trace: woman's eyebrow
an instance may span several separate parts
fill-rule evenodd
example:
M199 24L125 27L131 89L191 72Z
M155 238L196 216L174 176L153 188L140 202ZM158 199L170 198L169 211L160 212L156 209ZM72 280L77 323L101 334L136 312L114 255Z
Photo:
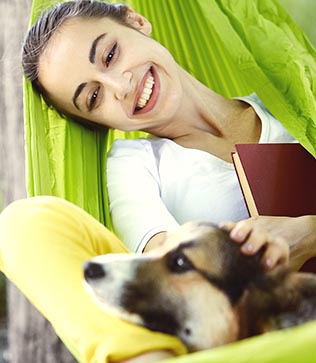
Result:
M97 46L99 41L105 37L108 34L104 33L100 35L92 42L92 43L89 54L89 61L93 64L95 63L96 51Z
M87 84L86 81L85 83L81 83L77 88L75 92L72 100L75 107L79 110L80 110L78 105L77 100L83 89Z
M89 54L89 61L93 64L95 63L96 53L96 49L99 42L101 40L107 35L107 33L103 33L97 37L92 43ZM75 107L79 110L79 106L78 105L77 100L82 91L87 84L86 81L85 83L81 83L77 88L75 92L72 100Z

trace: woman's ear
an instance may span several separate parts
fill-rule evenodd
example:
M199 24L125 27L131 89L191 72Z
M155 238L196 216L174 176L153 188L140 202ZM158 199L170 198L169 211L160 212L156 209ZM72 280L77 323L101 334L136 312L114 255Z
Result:
M127 12L126 19L127 24L146 35L150 35L152 30L152 27L150 22L144 17L130 8L129 8Z

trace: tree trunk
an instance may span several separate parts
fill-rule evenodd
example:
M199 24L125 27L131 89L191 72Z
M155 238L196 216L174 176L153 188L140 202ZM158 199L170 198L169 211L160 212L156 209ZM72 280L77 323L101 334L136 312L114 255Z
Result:
M1 81L0 108L1 112L0 121L0 208L15 200L26 196L24 175L25 171L24 160L24 133L22 91L22 78L20 62L20 48L28 23L32 0L0 0L0 23L1 27L0 40L0 83ZM9 355L11 363L68 363L75 361L68 351L54 333L52 327L16 288L12 284L8 284L7 300L8 310L8 327Z

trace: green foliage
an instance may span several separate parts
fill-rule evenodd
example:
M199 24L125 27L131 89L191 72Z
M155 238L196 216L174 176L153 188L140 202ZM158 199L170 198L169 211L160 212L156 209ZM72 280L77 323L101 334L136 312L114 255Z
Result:
M289 14L304 31L313 45L316 46L316 29L315 24L316 4L316 0L279 0L280 5L284 7Z
M0 273L0 321L2 321L6 319L7 308L6 297L6 279L2 273Z
M1 273L0 274L0 323L6 319L7 310L6 293L6 280L5 276ZM1 189L0 190L0 214L2 210L4 205L3 204L3 195Z
M6 280L5 276L1 273L0 274L0 322L6 319L7 308L6 295ZM2 211L3 207L3 196L0 189L0 212Z

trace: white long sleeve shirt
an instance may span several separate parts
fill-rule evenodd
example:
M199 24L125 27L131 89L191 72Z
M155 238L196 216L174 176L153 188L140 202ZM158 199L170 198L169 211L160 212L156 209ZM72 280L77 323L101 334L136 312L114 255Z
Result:
M148 241L156 233L172 229L179 225L191 220L209 221L216 223L229 220L237 221L248 217L248 213L233 165L216 157L204 151L182 147L171 140L163 138L150 139L116 140L113 145L107 160L107 183L112 221L117 234L130 250L136 252L141 252ZM255 94L237 99L251 104L263 124L259 143L286 142L296 141L269 112Z

